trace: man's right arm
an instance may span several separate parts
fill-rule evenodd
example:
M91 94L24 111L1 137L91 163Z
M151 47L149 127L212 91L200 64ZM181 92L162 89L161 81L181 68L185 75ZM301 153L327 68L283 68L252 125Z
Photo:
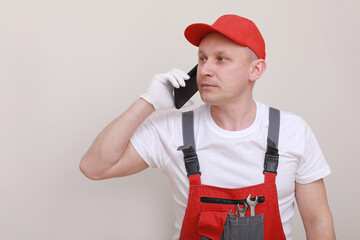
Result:
M166 109L174 107L174 101L172 93L174 87L185 86L185 80L190 79L186 73L178 69L172 69L169 72L155 75L146 92L128 109L105 128L97 137L81 160L80 165L80 169L84 175L91 179L96 180L125 176L137 173L147 168L147 164L136 151L130 141L131 137L135 131L155 110Z
M153 105L141 98L140 98L123 113L106 127L97 137L81 160L80 165L80 169L84 175L91 179L96 180L125 176L137 173L149 167L136 151L129 140L134 132L155 110Z

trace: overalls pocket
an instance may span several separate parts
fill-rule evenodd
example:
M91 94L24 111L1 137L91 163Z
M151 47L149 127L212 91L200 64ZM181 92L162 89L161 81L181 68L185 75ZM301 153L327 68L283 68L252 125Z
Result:
M199 232L201 236L201 240L262 240L264 239L263 213L256 216L240 217L226 213L216 212L203 212L200 217L199 226ZM225 222L223 222L224 216L225 218Z
M264 240L264 227L263 214L259 214L255 216L239 216L240 210L234 214L231 213L234 205L246 205L246 199L231 199L207 197L201 197L201 201L203 209L200 215L198 230L202 240ZM258 203L262 203L265 202L265 197L261 195L258 199ZM247 205L246 207L245 213L247 210Z
M201 212L201 213L198 226L198 231L201 236L201 239L220 239L221 236L225 226L226 221L228 217L229 216L227 212L221 211L207 211L205 210Z
M227 217L223 232L221 236L220 240L264 240L263 214L259 214L261 215L244 217L230 216Z

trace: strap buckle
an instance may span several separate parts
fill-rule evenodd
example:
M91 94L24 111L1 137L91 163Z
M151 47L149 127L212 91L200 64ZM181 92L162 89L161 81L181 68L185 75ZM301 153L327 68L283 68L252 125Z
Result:
M266 152L265 156L264 167L263 174L267 173L265 172L271 173L275 173L277 175L278 162L279 158L279 154L274 152L270 153Z
M197 155L193 147L191 146L181 146L176 150L182 150L182 151L184 155L184 159L186 170L188 174L187 175L188 177L192 175L199 174L201 175L200 168Z

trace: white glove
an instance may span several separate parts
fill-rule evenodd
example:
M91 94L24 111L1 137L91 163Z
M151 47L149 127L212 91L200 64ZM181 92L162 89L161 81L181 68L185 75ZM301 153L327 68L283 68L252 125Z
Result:
M152 80L148 88L145 93L140 96L154 106L155 110L168 109L174 107L173 87L177 88L181 87L185 87L186 83L184 82L190 78L186 73L179 69L173 68L169 72L155 75ZM188 102L186 106L192 105L192 102Z

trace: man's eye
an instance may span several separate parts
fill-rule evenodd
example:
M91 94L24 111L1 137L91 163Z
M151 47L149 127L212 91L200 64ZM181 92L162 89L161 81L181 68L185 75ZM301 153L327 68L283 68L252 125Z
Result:
M200 63L201 62L205 62L206 60L206 58L199 58Z
M226 60L225 58L221 57L218 58L220 62L222 62Z

